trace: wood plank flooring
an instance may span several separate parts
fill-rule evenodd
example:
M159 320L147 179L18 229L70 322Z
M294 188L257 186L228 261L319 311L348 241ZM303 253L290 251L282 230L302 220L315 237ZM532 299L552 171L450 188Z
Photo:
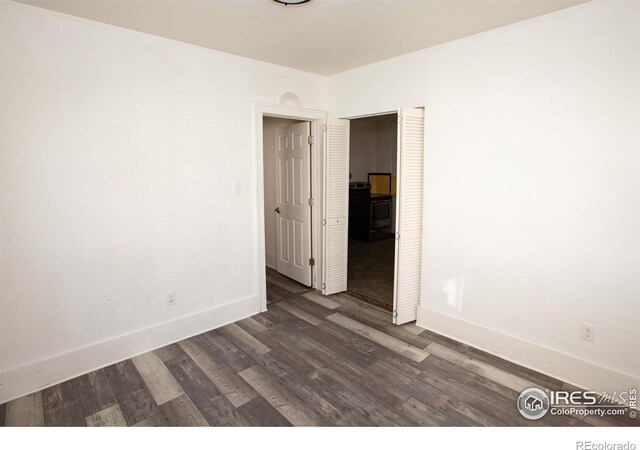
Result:
M396 240L391 236L377 241L368 242L352 239L348 240L348 267L347 288L349 294L391 312L393 308L395 250Z
M267 275L269 308L266 312L90 373L0 406L0 426L405 426L550 426L638 425L638 421L622 418L592 418L547 416L540 421L529 421L521 417L516 408L516 398L524 387L535 386L556 389L562 387L562 382L412 325L394 326L388 313L365 305L345 294L325 297L269 270Z

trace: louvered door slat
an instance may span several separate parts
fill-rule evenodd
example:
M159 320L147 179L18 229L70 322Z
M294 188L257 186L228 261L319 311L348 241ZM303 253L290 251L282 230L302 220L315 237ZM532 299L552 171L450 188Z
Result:
M396 247L394 304L394 323L401 324L416 320L418 306L420 302L422 250L423 190L424 162L424 110L413 108L404 108L400 111L401 119L399 126L398 151L399 187L397 201L397 216L396 220L399 237Z
M325 156L325 181L324 230L323 287L323 294L328 295L340 292L346 291L347 287L348 228L348 194L349 172L349 120L328 119L327 128L326 147Z

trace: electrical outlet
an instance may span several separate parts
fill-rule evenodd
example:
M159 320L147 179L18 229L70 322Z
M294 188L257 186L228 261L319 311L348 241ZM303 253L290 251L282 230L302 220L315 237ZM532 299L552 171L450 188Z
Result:
M167 306L172 306L176 304L176 299L175 292L173 291L168 291L166 294L166 300Z
M585 340L590 342L594 342L595 340L595 326L587 323L582 322L581 333L581 338Z

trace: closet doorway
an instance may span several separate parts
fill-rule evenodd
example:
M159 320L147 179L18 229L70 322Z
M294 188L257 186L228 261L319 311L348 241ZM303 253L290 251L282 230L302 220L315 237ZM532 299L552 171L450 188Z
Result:
M393 273L393 323L402 324L416 320L420 297L422 273L422 236L425 114L423 108L404 107L396 111L372 116L395 115L397 119L395 198L388 207L395 209L391 225L395 237ZM370 116L362 116L343 119L328 119L325 160L324 205L323 278L322 293L328 295L349 290L349 253L350 182L354 175L350 170L350 126L357 121ZM394 190L392 172L367 172L367 178L371 179L369 188L375 184L377 189L387 182L389 193ZM372 214L370 209L369 225L374 227L378 225L382 228L389 226L388 218L381 210ZM384 231L373 230L383 236Z
M349 224L347 293L354 297L391 312L393 311L396 222L395 213L397 201L397 161L398 113L392 113L354 119L350 121L349 178Z

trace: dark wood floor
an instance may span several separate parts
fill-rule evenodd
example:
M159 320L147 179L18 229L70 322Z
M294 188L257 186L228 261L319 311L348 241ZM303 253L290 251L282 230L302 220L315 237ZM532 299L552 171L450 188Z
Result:
M411 325L392 326L390 315L343 295L324 297L270 271L268 275L270 305L267 312L96 371L0 406L0 425L97 426L305 426L338 425L350 426L471 425L576 425L580 426L630 424L624 420L548 416L538 421L526 421L516 410L515 402L520 390L533 385L556 389L564 386L561 382Z
M392 236L378 241L367 242L353 239L349 239L348 254L348 293L353 296L387 310L391 311L393 307L394 274L395 252L395 240Z
M279 301L289 299L293 297L299 296L307 292L313 291L314 289L305 286L293 280L281 275L275 270L271 268L266 268L267 299L268 306Z

